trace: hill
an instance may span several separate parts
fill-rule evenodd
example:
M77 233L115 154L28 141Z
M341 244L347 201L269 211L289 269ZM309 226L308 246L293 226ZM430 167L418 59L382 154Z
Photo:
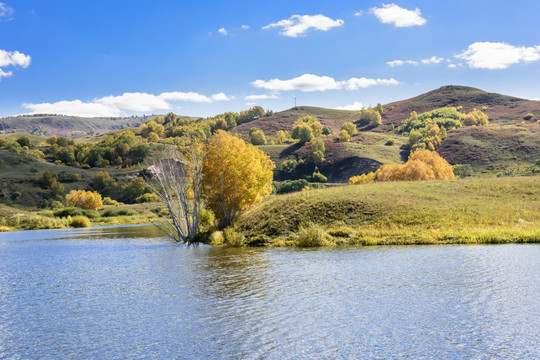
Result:
M326 229L335 236L334 242L368 245L383 244L491 243L508 242L540 242L540 189L537 178L531 177L514 178L466 179L447 181L388 182L330 188L275 196L241 215L236 224L236 230L243 232L249 243L264 240L270 243L278 243L298 231L302 224L312 223Z
M130 127L135 127L152 118L154 116L134 117L129 117L89 118L72 116L50 115L29 115L27 116L20 116L0 118L0 134L23 133L40 136L49 136L53 135L69 138L78 138L90 135L98 135L110 131L124 129Z
M383 114L383 125L399 125L403 119L406 119L412 111L420 113L443 107L450 106L456 107L462 106L464 112L469 112L475 108L481 109L484 106L488 108L484 111L489 117L493 123L507 123L513 121L517 121L521 122L526 114L531 113L536 117L528 121L533 122L540 118L540 101L536 101L530 100L488 92L471 87L450 85L439 88L409 99L394 102L384 105L385 112Z
M409 99L394 102L383 105L385 111L382 116L383 126L379 126L375 131L380 131L391 124L398 126L413 111L420 113L447 106L457 107L462 106L464 112L469 112L475 108L480 109L485 106L485 112L493 123L514 123L523 121L523 116L531 112L535 117L527 121L533 123L540 118L540 101L535 101L493 93L470 87L450 85L439 88ZM262 129L266 134L272 134L280 130L292 130L294 122L301 116L310 115L318 118L323 126L329 126L336 132L344 122L356 122L359 117L359 111L349 111L307 106L301 106L276 113L271 116L258 119L238 126L234 130L242 134L247 134L250 128L255 127Z

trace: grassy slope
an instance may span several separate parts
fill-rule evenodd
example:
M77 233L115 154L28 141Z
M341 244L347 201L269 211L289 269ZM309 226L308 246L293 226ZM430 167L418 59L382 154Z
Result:
M300 225L310 221L328 228L344 226L352 228L354 237L349 241L364 244L405 244L520 241L540 242L540 177L473 179L446 181L380 183L332 188L275 196L243 214L235 226L249 237L263 234L273 238L285 237L297 230Z
M540 171L540 138L540 124L520 124L518 125L493 125L486 127L472 127L462 128L450 131L439 149L439 153L452 164L471 164L473 174L488 175L525 175L530 174L534 171Z

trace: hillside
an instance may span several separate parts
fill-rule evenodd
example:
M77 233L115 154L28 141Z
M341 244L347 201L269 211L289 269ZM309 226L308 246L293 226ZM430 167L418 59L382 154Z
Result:
M540 188L536 177L465 179L450 181L388 182L330 188L275 196L241 215L236 224L236 229L244 233L248 242L264 240L271 243L290 237L304 224L313 223L327 229L344 243L368 245L381 244L422 244L455 243L540 242Z
M540 118L540 101L535 101L493 93L470 87L449 85L439 88L409 99L394 102L383 105L385 110L383 114L383 125L398 125L413 111L420 113L447 106L462 106L464 112L468 112L476 108L480 109L486 105L485 112L493 123L502 123L521 122L524 115L531 113L536 116L527 122L533 123ZM272 134L280 130L292 130L294 122L301 116L308 115L317 117L323 126L329 126L336 132L344 122L357 122L359 115L359 111L348 111L306 106L301 106L276 113L272 116L261 118L251 122L243 124L235 128L235 131L244 134L248 133L250 128L255 127L262 129L266 133ZM375 130L381 131L385 126L381 126Z
M408 117L411 111L415 111L420 113L443 107L450 106L456 107L463 106L463 111L468 112L475 108L481 109L485 105L487 108L485 112L493 123L506 123L510 121L517 121L521 122L524 115L531 113L535 115L533 122L540 117L540 101L536 101L530 100L488 92L471 87L450 85L439 88L409 99L394 102L384 105L383 122L384 125L394 124L399 125L403 119Z
M40 136L52 136L50 135L63 136L69 138L78 138L90 135L98 135L113 130L117 130L131 127L135 127L152 118L154 116L137 117L111 118L90 118L70 116L52 115L31 115L29 116L20 116L0 118L0 134L7 134L20 132Z

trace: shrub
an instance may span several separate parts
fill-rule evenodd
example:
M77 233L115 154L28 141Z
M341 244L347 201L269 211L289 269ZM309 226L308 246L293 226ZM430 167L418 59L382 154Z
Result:
M64 171L60 171L57 176L59 182L65 182L63 183L70 182L77 182L82 180L82 175L77 173L68 173Z
M324 128L323 126L322 133L324 135L330 135L334 133L331 127L327 126L325 126Z
M375 174L376 181L410 181L423 180L442 179L446 180L455 178L451 165L436 152L425 150L418 150L412 154L408 161L402 165L398 164L384 165L379 168Z
M49 207L49 203L48 200L44 199L41 199L37 201L37 208L41 209L45 209Z
M213 246L218 246L223 245L224 241L224 236L222 231L214 231L209 237L209 244Z
M350 136L348 132L345 130L341 130L338 136L338 140L341 142L348 142L350 140Z
M0 232L6 232L11 231L11 228L7 226L0 226Z
M395 145L396 141L396 140L392 138L388 138L385 143L386 146L391 146Z
M101 214L102 217L107 217L126 216L131 216L136 214L135 210L129 209L108 209L104 211Z
M318 171L317 171L313 173L311 177L312 182L323 183L327 182L327 177L323 175L323 174Z
M223 231L224 243L226 246L233 247L239 247L244 246L245 240L245 239L244 235L235 231L232 227L228 227Z
M65 217L72 216L70 217L80 216L83 214L81 209L72 207L70 208L66 208L59 210L56 211L52 214L56 217L62 218Z
M107 205L120 206L118 205L123 204L117 201L112 199L109 197L105 197L103 200L103 205Z
M95 210L83 210L82 212L84 216L88 217L90 219L95 219L100 217L100 213Z
M524 121L525 120L531 120L534 116L534 114L530 113L529 113L523 116Z
M350 122L346 122L342 125L341 129L342 131L345 130L351 136L352 136L358 133L358 131L356 127L357 126Z
M285 180L281 185L278 191L279 194L283 194L288 193L300 191L304 189L305 187L309 187L309 183L307 180L303 179L300 179L296 180Z
M70 225L75 228L79 228L88 227L91 225L90 220L85 216L77 216L73 218L72 219Z
M96 210L104 205L103 204L101 194L92 191L76 190L72 190L66 197L66 206L73 206L78 207L82 209L92 210Z
M288 174L292 174L295 170L298 164L298 162L294 159L290 159L282 162L281 167L281 171L282 171Z
M200 231L205 231L214 226L215 220L215 216L214 214L211 210L203 208L199 210L199 213Z
M249 134L249 140L251 144L256 145L266 145L267 141L264 132L260 129L254 127L250 129Z
M64 207L62 203L59 201L56 200L51 202L50 207L53 210L60 209Z
M137 203L141 203L156 202L160 201L160 198L156 195L152 193L147 193L140 196L136 198Z
M375 181L375 172L371 172L367 174L363 174L356 176L351 177L348 182L349 185L360 184L370 183Z
M338 226L340 227L335 227L329 230L328 233L330 235L334 237L349 237L352 232L352 229L346 226Z
M361 111L361 115L359 120L363 123L367 123L370 126L376 126L380 124L381 124L382 120L381 115L382 109L382 105L381 107L381 112L378 111L373 109L366 109Z
M302 247L310 247L327 246L332 244L330 236L327 233L321 226L313 223L308 223L301 226L296 234L291 235L291 240L295 242L297 246Z

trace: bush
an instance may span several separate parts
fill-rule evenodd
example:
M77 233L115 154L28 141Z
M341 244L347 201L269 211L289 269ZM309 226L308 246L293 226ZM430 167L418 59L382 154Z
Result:
M278 191L279 194L283 194L288 193L300 191L307 187L309 187L309 183L307 180L303 179L299 179L297 180L285 180L281 185Z
M290 159L282 162L281 167L281 171L282 171L288 174L292 174L295 171L298 164L298 162L294 159Z
M59 182L67 183L68 182L77 182L82 180L82 175L77 173L68 173L64 171L60 171L57 176Z
M245 239L244 235L235 231L232 227L228 227L223 231L224 243L226 246L233 247L239 247L244 246L245 240Z
M215 217L214 213L210 210L202 208L199 212L199 215L200 231L204 231L210 228L214 225L215 221Z
M324 128L323 126L322 133L324 135L330 135L334 133L331 127L327 126L325 126Z
M51 202L50 207L53 211L54 210L60 209L64 207L62 203L59 201L56 200Z
M347 142L349 141L351 136L349 134L346 130L341 130L338 136L338 140L341 142Z
M295 242L297 246L302 247L310 247L327 246L332 244L330 236L327 233L321 226L313 223L308 223L299 227L298 233L291 235L291 240Z
M69 208L65 208L54 212L53 215L60 218L71 216L72 217L79 216L83 215L82 209L73 207Z
M350 122L346 122L342 125L341 130L341 131L345 130L349 135L350 136L352 136L358 133L357 126Z
M386 146L391 146L395 145L396 141L396 140L392 138L388 138L385 143Z
M78 207L82 209L92 210L96 210L104 205L103 204L101 195L97 192L93 191L73 190L66 196L66 206L73 206Z
M109 205L118 206L122 204L122 203L119 202L110 198L111 197L105 197L103 200L103 205Z
M327 182L327 177L323 175L323 174L318 171L317 171L313 173L311 178L312 182L320 183L324 183Z
M85 216L75 216L71 221L70 225L75 228L79 228L88 227L91 225L90 220Z
M136 215L136 211L129 209L108 209L104 211L101 214L102 217L107 217L126 216L131 216Z
M534 116L534 114L530 113L529 113L523 116L524 121L525 120L531 120Z
M136 198L137 203L141 203L156 202L160 201L160 198L156 195L152 193L147 193L140 196Z
M352 229L348 227L344 226L339 226L341 227L336 227L329 230L328 233L330 235L334 237L349 237L352 232Z
M350 185L361 184L370 183L375 181L375 172L371 172L367 174L363 174L349 178L348 184Z
M100 213L94 210L83 210L82 212L84 216L88 217L90 219L95 219L100 217Z

